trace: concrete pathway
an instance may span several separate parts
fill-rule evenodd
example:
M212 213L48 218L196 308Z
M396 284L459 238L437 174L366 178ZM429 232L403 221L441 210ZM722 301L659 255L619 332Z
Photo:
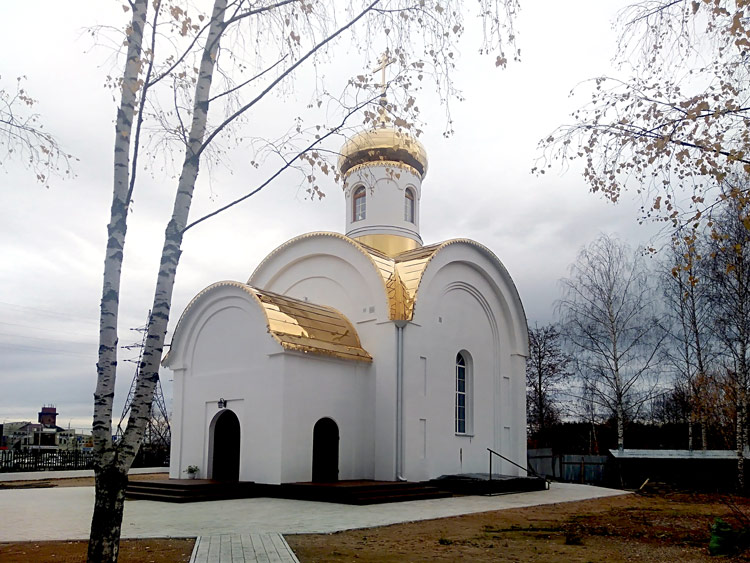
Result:
M296 533L324 533L512 508L580 500L626 494L621 491L577 484L553 483L550 490L488 497L473 496L414 501L366 506L355 506L318 502L265 498L243 499L177 504L143 500L126 500L122 534L123 538L156 537L191 537L229 534ZM94 487L60 487L54 488L0 490L0 512L3 522L0 528L0 541L18 541L84 539L88 538L94 498Z
M268 534L227 534L208 536L201 536L197 538L191 558L189 563L300 563L281 534L277 533Z

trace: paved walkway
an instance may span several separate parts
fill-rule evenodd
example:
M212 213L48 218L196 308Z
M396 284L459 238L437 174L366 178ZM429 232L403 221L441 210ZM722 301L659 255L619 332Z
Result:
M497 510L621 495L622 491L576 484L552 483L550 490L487 497L472 496L425 500L366 506L355 506L307 501L266 498L240 499L179 504L142 500L126 500L122 532L123 538L158 537L202 537L227 534L302 533L324 533ZM94 498L94 487L60 487L54 488L0 490L0 512L3 516L0 528L0 541L20 541L84 539L88 538Z
M227 534L208 536L201 536L197 538L191 558L189 563L300 563L281 534L277 533L268 533L266 534Z

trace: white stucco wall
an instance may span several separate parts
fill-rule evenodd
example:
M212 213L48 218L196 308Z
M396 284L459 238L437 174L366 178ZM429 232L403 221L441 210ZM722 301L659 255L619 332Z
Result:
M406 403L404 407L406 453L405 476L410 480L421 480L447 474L488 471L488 447L525 466L526 457L525 422L525 386L526 324L515 290L494 261L472 246L460 243L446 247L435 256L426 269L419 289L413 322L405 328L405 373ZM464 435L455 433L455 361L457 352L468 352L471 358L471 424ZM493 471L511 475L521 474L516 467L495 457L493 461Z
M370 431L373 451L372 467L367 469L360 478L372 478L380 480L395 480L396 354L395 327L388 319L388 305L383 281L372 262L351 243L335 235L320 233L301 237L282 247L266 259L254 272L248 283L282 294L334 307L346 315L356 328L362 345L375 359L369 368L367 405L374 417Z
M211 440L210 427L219 411L218 399L227 399L227 408L235 412L240 422L241 442L240 479L265 482L269 479L278 479L281 465L281 429L283 381L280 346L267 334L265 318L258 305L240 289L231 286L216 288L200 298L181 322L180 331L170 350L169 367L175 371L174 424L172 443L170 478L184 478L187 465L197 465L203 478L212 476ZM255 452L247 456L243 452Z
M307 355L288 354L285 358L284 397L283 448L281 482L293 482L308 481L312 480L313 430L316 422L325 416L337 423L340 438L339 447L339 479L373 479L373 433L374 411L371 388L373 381L370 364L332 359Z

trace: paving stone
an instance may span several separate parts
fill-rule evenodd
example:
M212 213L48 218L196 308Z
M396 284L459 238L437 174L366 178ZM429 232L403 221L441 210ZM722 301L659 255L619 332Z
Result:
M471 496L401 502L389 504L358 506L319 502L264 498L240 499L183 504L138 500L126 500L122 530L122 538L219 536L224 534L305 533L325 533L481 512L626 494L622 491L575 484L553 483L550 490L492 496ZM84 539L88 538L94 502L94 487L61 487L53 488L0 490L0 514L6 515L0 528L0 541L18 541ZM248 549L243 542L243 552Z

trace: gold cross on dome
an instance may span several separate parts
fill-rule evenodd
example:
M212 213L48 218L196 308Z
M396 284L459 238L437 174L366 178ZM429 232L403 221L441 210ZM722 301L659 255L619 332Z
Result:
M379 85L381 89L381 97L385 98L387 84L386 79L386 68L394 62L388 55L387 49L381 56L378 60L379 65L371 72L374 74L381 70L381 82Z

